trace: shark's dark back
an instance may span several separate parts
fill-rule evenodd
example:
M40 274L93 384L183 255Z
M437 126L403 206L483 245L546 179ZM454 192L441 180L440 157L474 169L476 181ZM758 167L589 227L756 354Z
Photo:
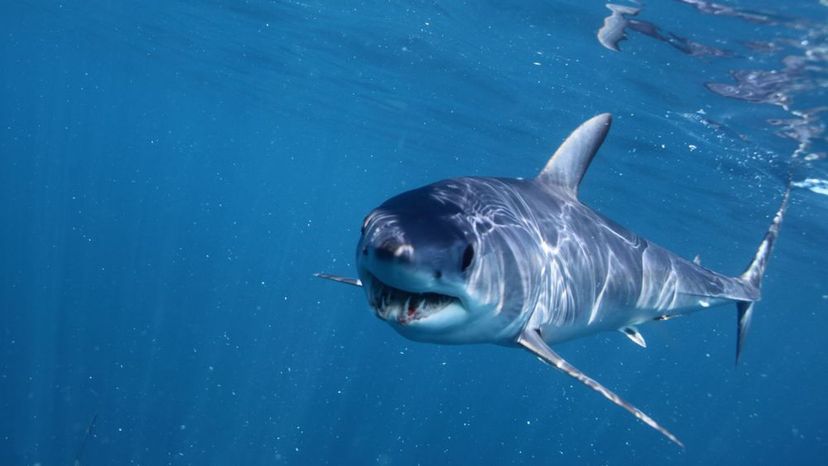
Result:
M554 263L550 270L552 283L577 283L577 287L556 290L549 307L547 320L560 326L586 322L601 330L620 327L623 323L630 323L631 314L639 321L652 320L718 304L727 300L754 300L758 298L757 291L739 279L725 276L680 257L636 234L578 201L567 193L534 180L497 180L502 183L507 183L520 193L538 226Z

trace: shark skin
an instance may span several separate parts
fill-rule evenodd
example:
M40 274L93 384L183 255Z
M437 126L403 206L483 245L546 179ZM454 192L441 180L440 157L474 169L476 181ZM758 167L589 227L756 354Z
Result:
M373 312L407 339L444 344L489 343L526 349L553 367L582 382L682 447L681 441L653 419L577 369L550 348L557 343L606 331L620 331L641 347L647 346L636 326L652 321L664 320L726 303L737 304L738 359L760 290L761 279L788 202L790 186L786 189L781 206L746 273L733 278L702 267L699 260L689 261L633 233L578 201L578 187L593 157L608 133L612 116L603 113L583 123L561 145L538 176L532 179L465 177L444 180L392 197L366 216L357 248L357 279L321 273L316 276L363 288Z

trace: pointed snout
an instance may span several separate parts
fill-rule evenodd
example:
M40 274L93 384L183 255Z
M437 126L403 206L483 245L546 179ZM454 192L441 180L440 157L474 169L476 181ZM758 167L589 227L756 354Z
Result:
M394 238L390 238L383 241L374 249L374 253L378 259L384 260L404 262L411 262L413 258L414 250L412 246Z

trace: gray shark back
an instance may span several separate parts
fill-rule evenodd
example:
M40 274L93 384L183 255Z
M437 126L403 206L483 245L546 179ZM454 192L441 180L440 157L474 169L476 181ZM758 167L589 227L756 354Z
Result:
M589 334L671 317L731 301L753 301L759 298L759 290L742 279L725 276L682 258L636 234L594 211L563 190L540 179L529 180L469 177L442 181L426 187L426 191L448 202L469 205L467 197L475 197L478 209L470 215L480 219L474 231L483 254L508 251L499 267L502 274L513 278L503 300L502 314L539 330L547 342L552 343ZM470 278L482 282L490 280L482 269L480 276Z
M668 318L730 301L756 301L759 297L759 289L740 279L722 275L683 258L641 237L594 211L565 192L536 180L500 180L480 182L509 183L521 196L528 209L534 212L533 219L542 238L541 250L547 263L541 271L541 280L548 283L546 302L538 302L529 321L541 329L546 341L555 342L603 330L616 329L649 321ZM530 250L529 244L522 249Z

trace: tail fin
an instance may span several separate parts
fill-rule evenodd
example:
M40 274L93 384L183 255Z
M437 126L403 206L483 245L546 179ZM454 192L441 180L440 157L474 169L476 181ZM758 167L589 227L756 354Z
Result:
M779 233L781 223L789 201L791 190L791 183L789 178L781 204L763 240L760 244L753 260L747 269L739 278L744 282L757 290L760 289L767 262ZM737 364L741 354L746 336L751 322L755 301L738 301L737 306L738 313L737 317L738 331L736 357Z

